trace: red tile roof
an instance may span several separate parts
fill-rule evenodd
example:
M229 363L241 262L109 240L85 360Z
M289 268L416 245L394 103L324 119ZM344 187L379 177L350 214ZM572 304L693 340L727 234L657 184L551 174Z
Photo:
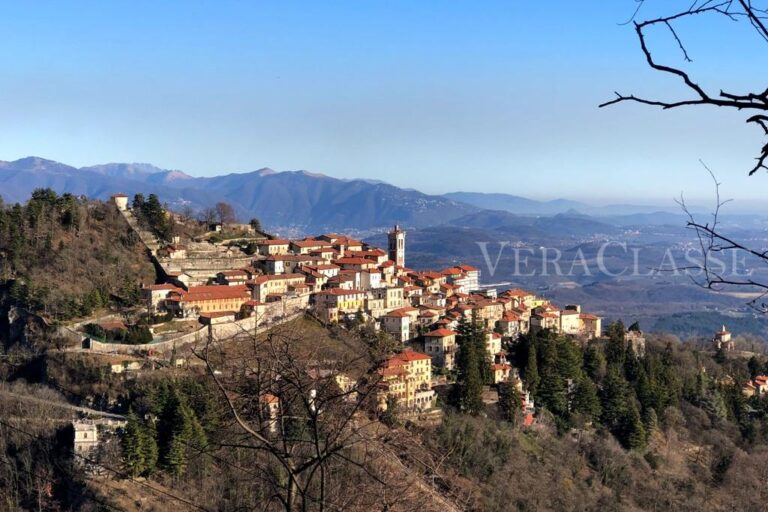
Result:
M262 284L271 281L289 280L298 279L305 279L305 275L298 273L293 273L289 274L265 275L258 276L253 282L256 284Z
M431 360L431 356L421 353L415 351L410 349L407 349L402 352L394 355L390 360L399 360L405 362L415 361L420 360Z
M376 263L366 258L354 257L343 257L345 258L340 258L334 261L337 264L341 264L341 265L345 264L364 265L373 265Z
M454 335L458 334L456 332L448 329L442 328L440 328L425 334L426 337L445 337Z
M185 302L191 302L213 300L218 300L240 298L249 299L251 295L248 289L245 285L238 285L236 286L206 286L190 287L188 292L180 292L181 300Z
M333 288L318 292L316 295L335 296L352 295L365 294L366 292L361 290L349 289Z

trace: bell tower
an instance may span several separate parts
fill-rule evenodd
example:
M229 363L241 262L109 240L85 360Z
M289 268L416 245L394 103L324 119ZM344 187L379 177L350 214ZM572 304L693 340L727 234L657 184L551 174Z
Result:
M405 231L400 230L399 225L395 225L393 230L388 233L388 253L389 259L395 262L397 266L404 267L405 265Z

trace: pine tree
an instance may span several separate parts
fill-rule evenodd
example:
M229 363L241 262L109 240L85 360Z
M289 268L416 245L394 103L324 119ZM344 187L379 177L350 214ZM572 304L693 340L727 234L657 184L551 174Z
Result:
M557 338L556 344L557 356L556 366L558 374L563 378L576 381L581 377L582 371L583 356L578 346L573 342L565 337Z
M578 381L574 395L572 405L572 409L574 413L581 414L585 420L592 422L598 421L601 413L601 406L596 387L592 380L585 376Z
M537 364L537 355L535 345L529 343L527 361L524 373L524 377L527 388L530 393L536 394L540 381Z
M457 340L458 348L456 359L457 377L457 387L458 395L457 400L459 408L466 413L475 415L480 413L483 409L482 396L482 389L484 382L484 373L490 373L490 366L485 358L486 352L483 332L476 323L463 321L459 323Z
M145 201L144 194L138 193L134 195L132 207L136 215L143 213L144 209Z
M144 461L144 471L141 473L145 476L152 474L155 470L158 462L159 454L157 442L157 434L154 424L150 422L143 430L143 440L141 450Z
M632 347L628 345L625 350L624 363L624 375L627 380L632 383L636 382L639 377L640 369L640 363Z
M644 411L643 418L643 423L647 439L650 439L651 435L658 430L659 427L657 413L653 408L649 408Z
M604 383L602 391L602 410L601 419L604 425L610 430L615 433L619 429L626 414L628 406L628 394L626 382L615 366L609 370Z
M143 427L134 411L131 409L128 414L125 432L122 438L123 459L128 473L134 477L138 476L144 472L146 468L145 461L145 455L142 449L144 444L144 436Z
M464 364L459 369L460 409L467 414L477 415L483 410L482 393L482 382L479 370L476 351L468 348L463 358Z
M592 341L588 346L584 353L583 369L593 382L601 382L605 376L606 370L606 358L599 346Z
M714 361L721 365L727 361L727 357L726 356L725 351L722 346L720 346L713 357Z
M499 397L498 406L501 417L505 420L515 424L519 417L522 406L522 397L518 388L519 380L512 378L499 384L498 391Z
M609 365L624 365L625 349L626 349L624 325L620 320L609 325L607 330L609 339L605 351L606 358Z
M569 409L568 411L567 388L566 380L555 371L548 371L543 374L537 397L541 404L556 416L564 420L568 419Z
M629 400L628 405L622 423L619 434L619 440L626 448L635 450L644 447L646 442L646 435L637 406L633 400Z
M174 386L170 391L165 402L161 419L160 432L164 433L159 443L160 455L163 465L174 477L182 477L186 472L190 453L194 454L207 447L207 438L194 412L185 399Z

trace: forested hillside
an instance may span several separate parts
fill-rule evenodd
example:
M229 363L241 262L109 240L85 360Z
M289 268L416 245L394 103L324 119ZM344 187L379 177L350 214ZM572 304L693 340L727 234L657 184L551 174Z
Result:
M93 310L111 304L130 305L137 302L141 283L154 282L154 270L142 244L112 204L85 200L66 194L60 196L49 189L37 189L25 204L0 204L0 286L4 291L3 297L5 304L18 306L52 321L69 319L90 314Z
M269 330L181 349L165 359L149 354L130 357L144 366L130 377L112 370L125 357L62 348L48 341L49 324L29 336L30 343L0 349L0 509L17 510L306 510L478 511L537 510L758 510L768 497L763 475L768 464L768 397L743 395L743 382L768 373L765 356L708 351L668 336L648 334L645 346L631 344L626 334L638 335L639 327L611 323L604 337L586 342L545 330L505 341L504 350L520 376L494 385L482 328L468 320L458 324L456 371L446 372L436 415L407 414L393 403L384 413L376 407L384 360L403 345L360 318L325 326L308 316ZM106 306L123 312L135 302L138 283L153 279L152 265L114 206L39 189L26 204L0 207L0 246L6 306L22 306L49 323L76 317ZM101 472L86 472L72 449L71 404L126 416L127 424L110 435L91 463ZM150 197L140 210L143 222L159 232L164 226L157 197ZM534 423L524 422L521 410L523 392L529 391L536 404ZM278 397L281 414L279 422L267 406Z
M742 382L768 371L766 358L730 358L723 352L707 353L669 337L651 336L643 355L636 353L625 339L623 326L617 322L608 328L609 337L581 347L567 338L548 332L525 336L511 348L513 364L522 370L522 379L537 401L538 423L532 428L521 427L521 415L508 405L520 401L512 386L501 385L499 407L467 410L472 380L481 372L460 370L458 408L449 413L439 428L422 431L423 444L443 463L442 483L450 493L465 500L472 510L758 510L768 494L759 476L768 460L768 399L742 395ZM463 337L460 352L465 351L470 338Z

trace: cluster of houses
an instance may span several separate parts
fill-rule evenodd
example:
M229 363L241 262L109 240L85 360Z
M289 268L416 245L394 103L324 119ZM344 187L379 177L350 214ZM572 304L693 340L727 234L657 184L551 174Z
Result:
M408 409L426 409L434 406L433 367L449 372L454 368L457 328L463 320L479 323L485 330L488 357L496 383L509 379L514 373L506 358L503 343L531 330L550 329L585 339L601 336L601 318L584 312L577 304L560 308L530 292L514 288L500 293L480 286L480 270L469 265L456 265L437 271L416 271L405 266L405 232L397 226L389 233L387 251L343 235L332 233L296 240L266 239L255 242L255 252L248 266L220 271L203 286L188 286L180 280L143 287L144 300L152 313L163 313L179 318L197 318L203 323L229 322L275 310L274 304L298 300L319 320L329 324L353 318L368 321L403 344L420 350L406 349L386 362L382 370L383 391Z

